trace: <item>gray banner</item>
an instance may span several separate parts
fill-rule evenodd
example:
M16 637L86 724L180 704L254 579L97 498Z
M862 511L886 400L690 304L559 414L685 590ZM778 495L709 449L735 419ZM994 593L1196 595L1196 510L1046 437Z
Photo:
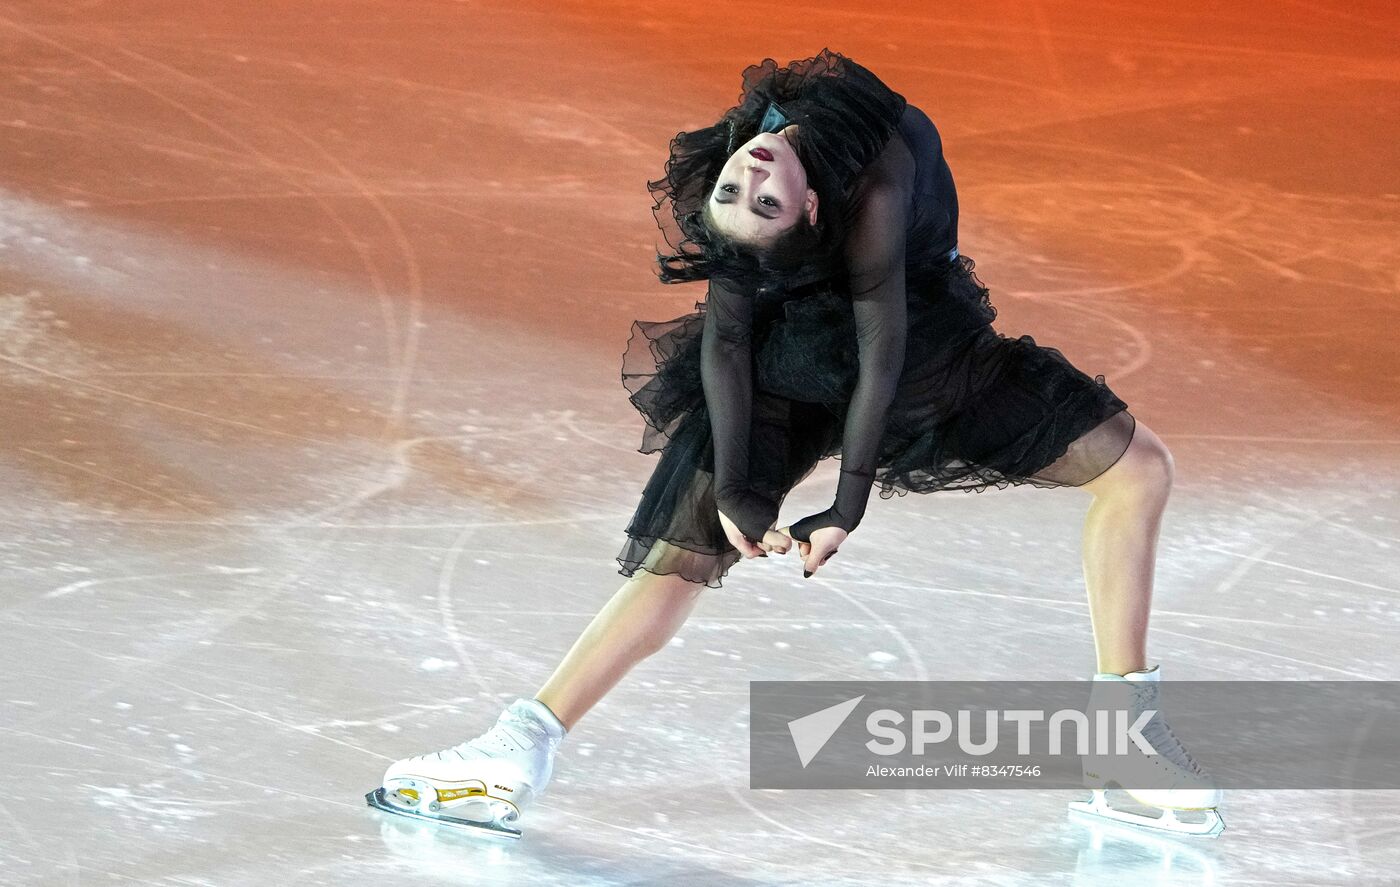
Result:
M1085 770L1124 785L1171 788L1205 778L1221 789L1400 789L1400 682L1168 682L1149 687L1123 682L1074 682L751 682L751 787L756 788L945 788L1083 788Z

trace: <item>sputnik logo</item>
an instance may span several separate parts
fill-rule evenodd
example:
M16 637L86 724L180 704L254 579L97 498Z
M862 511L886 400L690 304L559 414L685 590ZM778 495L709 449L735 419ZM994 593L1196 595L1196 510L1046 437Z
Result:
M852 699L818 711L789 722L788 726L803 769L816 756L864 698L864 694Z
M966 755L987 755L997 750L1001 719L1017 727L1017 755L1031 754L1031 724L1044 721L1048 726L1048 754L1059 755L1062 749L1061 729L1066 723L1075 727L1075 752L1088 756L1096 739L1096 754L1127 754L1130 741L1143 755L1154 756L1160 753L1145 738L1141 731L1158 712L1155 708L1138 711L1103 709L1087 713L1074 709L1056 710L1048 716L1041 710L984 710L983 740L976 741L972 727L973 711L956 710L956 717L940 710L914 710L907 719L902 712L883 708L868 715L865 725L874 738L864 744L870 752L881 755L924 754L927 747L952 740L956 732L957 747ZM806 768L863 700L865 694L788 722L788 727L802 767ZM908 737L897 725L910 721ZM1135 714L1136 718L1130 725L1127 719Z

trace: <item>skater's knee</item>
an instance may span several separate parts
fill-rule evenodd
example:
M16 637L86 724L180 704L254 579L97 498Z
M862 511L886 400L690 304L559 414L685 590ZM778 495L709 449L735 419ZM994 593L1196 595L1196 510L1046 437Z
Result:
M1137 429L1127 450L1117 462L1098 479L1094 492L1111 494L1116 497L1159 500L1167 498L1174 483L1175 469L1173 455L1162 440L1139 420Z
M1133 468L1137 486L1140 492L1146 495L1164 495L1170 491L1174 480L1174 462L1171 452L1160 439L1153 435L1141 439Z
M668 647L679 628L679 623L661 620L652 620L643 624L630 634L628 645L632 654L628 658L635 663L655 655Z
M698 597L705 587L703 583L689 581L678 575L641 573L629 581L629 596L632 605L628 608L632 613L631 630L627 632L634 659L639 660L655 654L666 648L695 605Z
M670 643L675 634L674 628L668 630L655 627L637 636L634 660L638 661L657 654L666 648Z

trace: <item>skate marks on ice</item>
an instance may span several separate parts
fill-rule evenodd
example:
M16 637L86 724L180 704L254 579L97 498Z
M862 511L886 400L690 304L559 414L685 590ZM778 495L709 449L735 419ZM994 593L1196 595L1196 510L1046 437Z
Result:
M1228 849L1211 844L1205 845L1188 837L1077 813L1072 810L1069 815L1077 834L1083 836L1076 857L1076 873L1085 878L1118 878L1124 883L1144 882L1218 884L1221 857L1228 857Z
M378 839L395 869L431 883L500 885L506 887L521 883L520 872L529 870L530 883L570 885L672 884L699 887L802 887L811 883L806 864L793 861L786 876L774 871L767 859L738 852L725 852L714 844L688 839L674 833L631 828L599 818L553 810L545 806L532 810L530 834L521 841L491 837L393 815L379 815ZM834 873L822 878L822 883L840 887L855 887L865 882Z
M491 90L444 83L467 54L498 62L550 45L541 9L423 7L423 31L376 7L351 15L318 3L292 28L192 7L154 26L139 3L118 19L88 20L40 3L0 10L0 30L17 38L2 132L16 147L3 193L8 308L18 312L3 350L12 393L49 403L7 424L9 433L32 431L4 468L12 577L0 625L26 663L0 696L4 757L27 784L53 790L0 802L0 875L56 884L117 878L239 884L294 874L307 885L412 877L424 883L696 884L927 883L942 875L987 884L1184 879L1300 883L1394 870L1395 807L1379 797L1233 793L1223 854L1107 834L1096 843L1064 820L1064 797L1017 793L753 794L744 785L743 687L755 670L831 678L883 664L885 676L941 676L983 661L987 675L1050 660L1070 671L1085 641L1075 553L1042 533L1078 511L1007 496L991 511L960 502L898 500L918 536L887 514L890 547L924 554L877 575L850 564L806 585L764 568L736 580L736 599L761 589L805 620L844 628L796 631L788 618L746 623L738 604L708 624L759 628L718 643L666 651L587 728L593 756L565 750L563 782L536 808L526 841L501 847L369 811L361 785L391 757L469 734L494 694L527 690L615 582L607 557L644 460L617 466L632 423L580 421L620 406L612 389L535 392L579 407L578 414L521 410L511 369L532 364L453 350L454 341L496 342L496 329L429 310L433 259L458 250L447 284L521 300L558 294L548 273L530 290L481 283L489 251L554 244L596 267L573 282L619 330L634 305L667 297L645 290L645 248L628 252L635 197L609 197L606 213L628 218L591 243L561 244L543 227L489 225L511 199L542 209L593 198L615 175L579 176L576 161L593 151L600 170L664 145L653 86L677 78L708 91L753 58L737 47L688 72L661 58L558 59L583 85L575 96L527 95L516 77ZM1240 184L1238 174L1142 160L1166 153L1128 137L1146 114L1188 118L1225 157L1245 138L1229 115L1261 87L1244 69L1270 63L1239 27L1159 41L1136 31L1114 47L1082 26L969 22L977 32L915 27L898 47L868 50L926 95L943 94L950 133L963 138L968 238L983 242L1006 300L1070 331L1086 355L1100 348L1181 441L1180 516L1169 523L1154 628L1167 649L1201 673L1354 677L1393 668L1387 525L1368 522L1391 503L1351 491L1393 436L1336 402L1356 386L1292 386L1254 361L1275 361L1330 378L1326 356L1344 339L1300 295L1359 308L1394 291L1389 199ZM544 428L601 446L551 513L464 451L473 440L533 448ZM571 155L542 170L478 150L503 107L518 111L522 129L567 129ZM966 54L988 40L1055 53L1057 80L927 60L931 48ZM816 22L947 23L923 8L809 10ZM1206 72L1183 93L1141 73L1168 56ZM376 130L386 96L432 129ZM990 566L988 525L1020 532L1001 567ZM1241 351L1200 335L1222 325L1254 326ZM1279 58L1357 72L1335 48ZM1128 102L1073 66L1108 61ZM570 19L570 37L585 49L607 14ZM1005 127L1005 100L1041 105L1020 131ZM270 263L236 258L262 237L284 243ZM189 206L192 229L163 229L159 207ZM485 246L441 232L447 215L468 221ZM1310 5L1309 39L1345 14ZM307 85L333 110L318 118L293 98ZM131 162L105 163L97 149L143 144ZM1018 558L1055 560L1029 588ZM698 120L709 104L698 89L676 113ZM625 26L674 27L664 7ZM664 718L667 732L630 730L635 720ZM506 625L512 609L528 615L529 633ZM615 72L654 74L643 89ZM1052 210L1073 242L1045 227ZM48 172L28 157L68 158ZM633 266L640 284L606 279ZM1322 417L1299 436L1295 416Z
M130 74L70 43L29 27L18 21L0 14L0 24L98 70L124 86L139 91L172 108L226 142L234 144L266 170L312 202L343 235L344 243L355 251L380 304L390 359L397 376L390 413L392 423L403 419L407 386L412 373L420 331L423 291L417 255L398 218L364 180L318 140L291 122L290 115L268 113L269 104L256 102L170 64L134 51L126 41L97 42L98 48L136 61L140 73ZM363 245L362 234L354 230L327 198L306 186L313 174L280 161L239 132L225 126L171 90L153 87L145 73L153 67L192 88L196 93L236 109L242 126L256 128L259 124L286 133L312 150L312 166L325 166L351 184L354 194L371 207L383 225L383 234L397 249L405 280L394 294L405 297L409 307L400 333L400 323L383 274ZM85 42L94 42L93 34L85 34Z

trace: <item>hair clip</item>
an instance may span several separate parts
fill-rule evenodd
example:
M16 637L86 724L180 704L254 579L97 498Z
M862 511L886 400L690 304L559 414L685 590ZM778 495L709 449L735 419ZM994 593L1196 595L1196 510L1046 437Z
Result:
M776 132L786 127L790 123L790 118L782 107L775 102L770 101L760 125L760 130L764 132Z

